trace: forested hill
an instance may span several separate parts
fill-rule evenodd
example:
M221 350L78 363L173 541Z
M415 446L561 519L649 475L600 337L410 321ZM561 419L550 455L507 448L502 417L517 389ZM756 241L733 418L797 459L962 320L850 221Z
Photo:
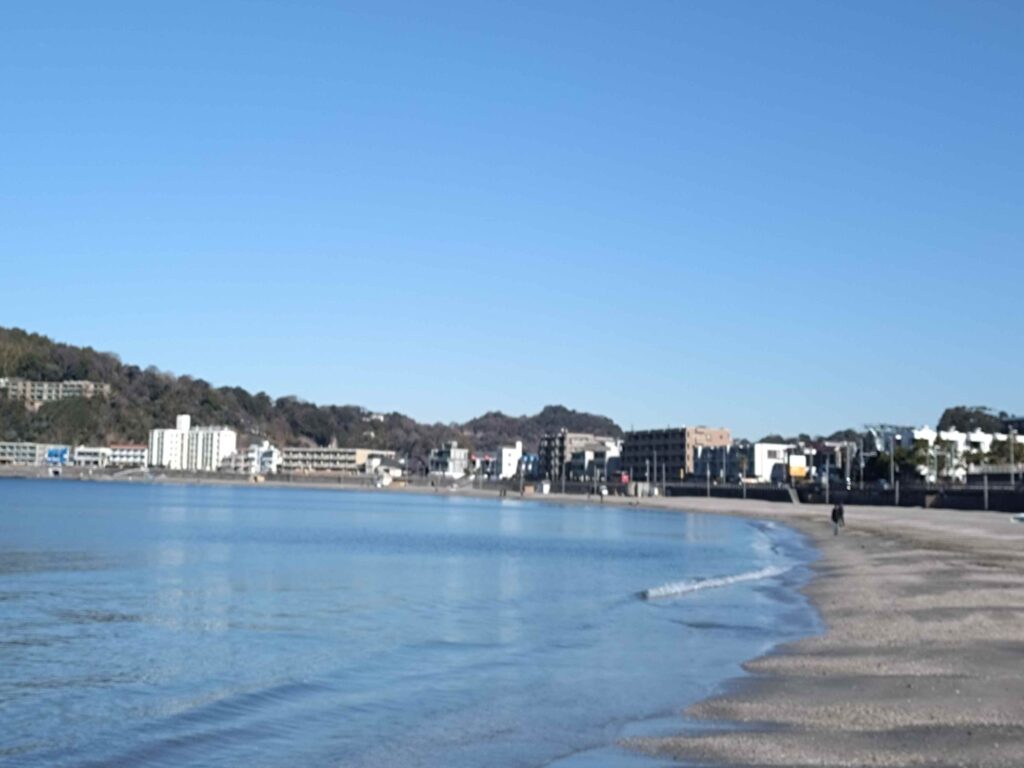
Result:
M527 450L535 450L541 434L562 428L618 437L622 430L607 417L573 411L561 406L548 406L535 416L513 417L494 411L461 425L423 424L398 412L376 417L360 406L315 405L293 397L273 398L262 392L254 394L239 387L215 387L203 380L123 363L116 355L52 341L47 337L17 329L0 328L0 375L50 381L81 379L111 384L110 398L76 398L47 403L33 414L19 402L0 401L0 439L79 444L108 444L118 442L146 442L150 428L173 425L177 413L191 413L195 424L225 424L238 430L243 444L266 438L280 445L313 444L390 448L415 458L422 458L441 441L455 439L469 448L489 449L521 439Z

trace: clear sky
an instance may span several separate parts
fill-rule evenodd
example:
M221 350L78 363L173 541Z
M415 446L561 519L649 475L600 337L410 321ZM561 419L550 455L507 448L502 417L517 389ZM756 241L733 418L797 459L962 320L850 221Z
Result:
M0 323L119 353L124 360L270 393L405 412L421 420L462 420L494 408L520 415L554 402L607 414L628 428L705 423L754 439L768 432L824 432L874 421L934 423L944 406L966 402L1024 413L1024 4L1017 2L379 2L75 2L9 3L0 26Z

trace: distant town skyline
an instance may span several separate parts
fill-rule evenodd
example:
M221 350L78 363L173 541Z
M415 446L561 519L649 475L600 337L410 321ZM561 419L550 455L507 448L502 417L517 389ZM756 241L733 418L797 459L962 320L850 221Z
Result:
M753 440L770 433L823 433L876 422L934 425L944 408L962 403L1024 413L1024 359L1015 349L1024 271L1023 132L1024 6L1009 3L705 4L374 4L180 3L166 7L68 3L8 8L0 53L5 105L0 204L0 322L226 386L407 414L422 422L461 422L490 410L529 415L552 403L609 416L626 429L704 423Z

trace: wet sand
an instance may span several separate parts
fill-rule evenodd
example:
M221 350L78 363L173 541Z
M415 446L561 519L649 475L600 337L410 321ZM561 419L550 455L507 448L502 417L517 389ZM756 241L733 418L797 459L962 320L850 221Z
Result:
M847 528L834 538L825 507L742 504L721 500L667 499L654 505L767 517L788 523L812 536L822 554L814 581L805 590L820 610L828 631L822 636L792 644L744 665L752 676L736 682L725 695L698 703L685 714L697 720L739 722L741 729L666 738L630 740L627 745L661 757L671 757L700 765L760 766L1024 766L1024 524L1011 522L1009 514L863 507L847 508Z

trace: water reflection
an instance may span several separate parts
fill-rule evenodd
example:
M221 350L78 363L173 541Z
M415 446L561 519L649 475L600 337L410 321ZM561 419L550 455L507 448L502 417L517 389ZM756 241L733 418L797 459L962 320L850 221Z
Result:
M737 670L737 662L773 642L801 634L812 616L798 594L748 585L654 605L633 599L636 592L665 582L799 560L807 555L786 531L761 530L740 521L593 507L566 509L519 502L287 490L50 483L0 483L0 572L5 576L0 601L0 745L23 765L361 765L534 766L579 749L614 741L625 722L677 710ZM30 517L12 517L11 509L36 509Z

